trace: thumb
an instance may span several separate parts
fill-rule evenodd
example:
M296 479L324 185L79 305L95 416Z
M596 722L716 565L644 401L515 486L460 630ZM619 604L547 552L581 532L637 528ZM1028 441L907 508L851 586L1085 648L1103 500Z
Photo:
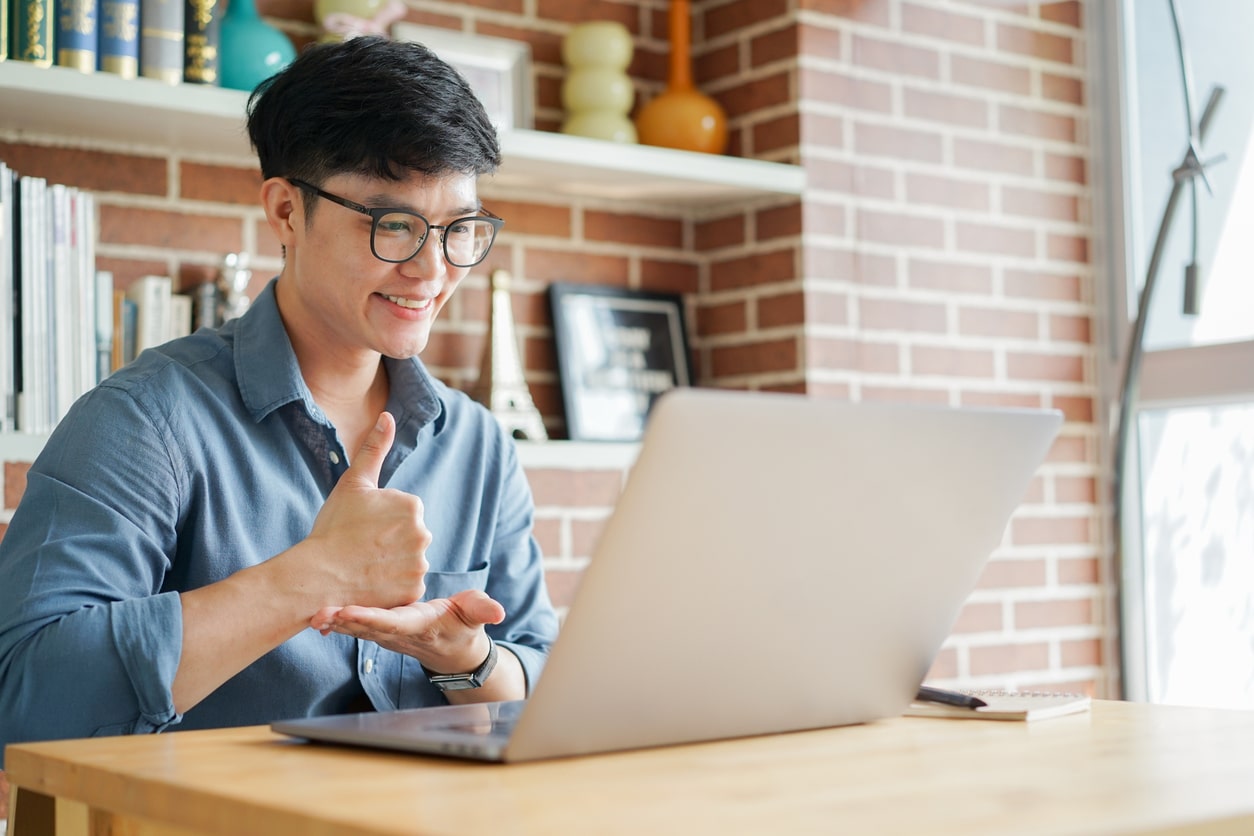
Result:
M340 482L348 480L352 485L377 489L383 463L393 443L395 434L395 420L387 411L380 413L378 421L366 437Z

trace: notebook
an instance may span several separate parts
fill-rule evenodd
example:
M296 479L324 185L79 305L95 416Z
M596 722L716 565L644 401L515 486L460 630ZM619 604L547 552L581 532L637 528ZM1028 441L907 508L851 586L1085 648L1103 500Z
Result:
M676 388L655 401L635 464L587 567L544 672L525 701L298 719L273 723L273 730L302 739L512 762L848 725L901 715L915 694L1062 422L1059 412L854 403L796 395Z
M1091 707L1091 698L1083 694L1063 692L973 691L962 692L978 697L986 703L982 706L972 708L921 701L912 702L904 712L906 716L967 719L1032 721L1085 712Z

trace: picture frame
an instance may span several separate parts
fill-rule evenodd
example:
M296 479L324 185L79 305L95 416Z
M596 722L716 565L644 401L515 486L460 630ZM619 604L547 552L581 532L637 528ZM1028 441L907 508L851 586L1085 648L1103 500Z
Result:
M635 442L641 439L649 411L659 396L675 386L691 386L691 373L682 295L560 282L549 285L548 297L553 326L560 385L569 439L580 441Z
M390 28L393 40L422 43L461 73L476 93L497 130L532 129L534 124L534 86L531 79L531 52L529 43L511 39L467 34L441 28L398 22Z

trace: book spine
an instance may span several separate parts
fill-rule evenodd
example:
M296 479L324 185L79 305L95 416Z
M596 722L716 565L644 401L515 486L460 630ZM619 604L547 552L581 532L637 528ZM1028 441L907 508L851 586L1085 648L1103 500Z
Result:
M57 0L57 26L55 35L57 48L56 64L77 69L87 73L95 72L97 68L99 42L98 21L98 0Z
M14 174L4 163L0 161L0 431L9 432L15 430L14 411L15 391L13 373L14 336L16 331L16 321L12 310L14 253L13 237L16 229L14 206L15 198L13 190Z
M99 70L116 74L126 78L134 78L138 76L139 56L139 0L100 0Z
M222 7L219 0L185 0L184 11L185 15L184 82L214 85L219 85L220 41L220 30Z
M10 32L9 22L10 14L10 4L9 0L0 0L0 61L5 61L8 57L9 52Z
M112 372L115 348L115 296L113 275L111 271L98 270L95 275L95 298L96 304L94 333L96 346L95 383L103 380Z
M182 83L184 71L184 13L186 0L142 0L140 5L141 15L140 44L140 72L142 76L159 80L169 84Z
M52 11L52 0L14 0L10 23L13 43L12 58L30 62L39 66L47 67L53 64L53 39L54 21Z

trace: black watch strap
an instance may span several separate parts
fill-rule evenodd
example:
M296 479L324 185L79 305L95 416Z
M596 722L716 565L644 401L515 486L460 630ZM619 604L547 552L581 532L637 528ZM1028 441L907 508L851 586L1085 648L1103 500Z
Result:
M466 673L446 674L437 674L426 670L429 681L441 692L475 689L481 687L486 681L496 666L498 655L498 649L496 644L489 636L490 649L483 662L474 670Z

